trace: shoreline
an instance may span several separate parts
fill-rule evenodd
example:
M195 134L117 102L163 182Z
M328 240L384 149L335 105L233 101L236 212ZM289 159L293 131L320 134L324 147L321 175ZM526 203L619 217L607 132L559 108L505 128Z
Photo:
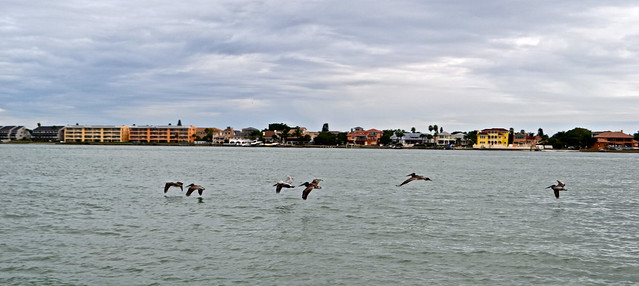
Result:
M463 151L505 151L510 152L514 151L533 152L584 152L607 153L639 153L639 149L619 150L604 150L582 149L578 150L570 149L542 149L538 150L532 149L520 149L500 148L484 149L462 148L424 148L402 147L401 148L384 146L345 145L334 146L322 145L288 145L266 146L251 146L229 145L205 144L189 144L167 143L145 143L115 142L79 142L75 143L47 142L15 142L1 142L0 146L5 144L12 145L27 145L31 144L42 145L59 145L82 146L152 146L179 147L227 147L250 148L311 148L322 149L326 148L349 149L366 149L389 150L420 150Z

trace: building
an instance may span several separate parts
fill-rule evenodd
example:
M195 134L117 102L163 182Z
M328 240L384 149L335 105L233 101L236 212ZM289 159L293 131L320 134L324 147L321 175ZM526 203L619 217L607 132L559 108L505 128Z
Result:
M449 133L444 131L439 133L434 137L436 137L436 141L438 146L451 146L456 143L456 138L455 138Z
M36 128L32 131L32 140L36 141L55 142L64 141L64 126L53 126L40 126Z
M518 148L531 148L535 147L540 144L542 138L539 136L530 135L530 134L523 132L518 132L520 133L515 133L513 137L513 147Z
M347 141L349 144L360 145L379 145L379 139L383 136L383 131L375 129L364 130L364 129L360 127L356 127L351 130L352 131L347 133Z
M0 126L0 141L5 142L11 141L14 140L26 140L31 139L31 133L23 126Z
M635 140L633 136L623 133L623 130L616 132L602 132L593 137L597 140L594 144L593 148L600 149L608 149L612 148L617 149L617 148L630 149L639 149L639 141Z
M196 130L196 139L199 138L202 140L206 138L209 140L207 141L212 141L212 139L213 135L223 130L213 127L197 127ZM209 137L210 134L210 139Z
M129 126L103 125L68 125L64 127L64 141L67 142L127 142L129 139Z
M130 130L129 141L140 143L144 142L147 143L192 143L195 141L196 127L192 126L154 125L145 125L143 126L130 126L129 129Z
M213 144L221 144L228 143L229 141L235 137L235 130L231 127L229 125L229 127L216 133L214 133L212 141L213 141Z
M397 135L393 134L390 138L391 141L400 144L405 147L411 147L415 145L416 144L425 144L429 142L427 135L419 132L415 133L404 133L402 137L397 137Z
M473 145L473 149L480 149L503 148L508 148L509 142L508 144L509 136L509 130L501 128L492 128L488 129L484 129L477 132L477 143Z

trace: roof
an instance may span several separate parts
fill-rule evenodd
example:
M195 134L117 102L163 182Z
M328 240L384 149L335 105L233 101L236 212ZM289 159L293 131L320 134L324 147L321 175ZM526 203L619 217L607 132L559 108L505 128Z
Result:
M626 138L631 139L629 138L634 138L633 136L629 135L619 131L620 132L603 132L600 134L593 137L598 138Z

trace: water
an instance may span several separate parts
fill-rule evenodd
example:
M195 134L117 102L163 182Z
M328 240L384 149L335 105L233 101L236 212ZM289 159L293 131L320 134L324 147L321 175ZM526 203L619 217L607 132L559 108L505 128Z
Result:
M634 285L639 283L639 171L639 154L556 152L514 152L329 149L234 148L135 146L4 145L0 145L0 210L0 285L446 285ZM320 177L322 189L313 191L306 202L301 197L302 188L286 189L275 195L273 184L288 175L293 176L297 184ZM206 189L201 202L196 195L187 198L177 188L163 194L164 181L202 184ZM559 201L548 188L557 178L565 182L569 191L561 193ZM412 172L429 176L432 182L418 181L396 188Z

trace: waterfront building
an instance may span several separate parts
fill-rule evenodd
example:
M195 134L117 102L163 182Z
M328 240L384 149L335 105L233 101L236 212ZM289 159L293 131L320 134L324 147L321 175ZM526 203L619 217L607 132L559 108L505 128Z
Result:
M600 149L618 148L631 149L639 149L639 141L635 140L633 136L623 133L623 130L616 132L612 132L608 131L599 133L593 137L597 140L594 144L593 148Z
M67 142L127 142L129 139L129 126L105 125L68 125L64 127L64 141Z
M31 139L31 133L23 126L0 126L0 141L5 142L11 141L14 140L22 140Z
M412 147L416 144L424 144L428 143L429 139L426 136L428 135L418 132L414 133L405 133L400 137L399 137L395 134L393 134L390 138L391 141L401 145L405 147Z
M473 145L473 149L480 149L503 148L508 148L509 130L501 128L489 128L477 132L477 143Z
M152 143L192 143L195 141L196 127L192 126L154 125L145 125L143 126L130 126L129 129L130 130L129 141L141 143L141 142Z
M383 131L377 129L373 129L365 130L360 127L356 127L351 130L352 131L347 133L347 140L349 144L360 145L379 145L379 139L383 136Z
M55 142L64 141L64 126L57 126L39 126L32 131L32 140L36 141Z
M513 147L520 148L530 148L535 147L540 144L542 138L539 136L530 135L530 134L523 132L519 132L514 134L513 139Z

